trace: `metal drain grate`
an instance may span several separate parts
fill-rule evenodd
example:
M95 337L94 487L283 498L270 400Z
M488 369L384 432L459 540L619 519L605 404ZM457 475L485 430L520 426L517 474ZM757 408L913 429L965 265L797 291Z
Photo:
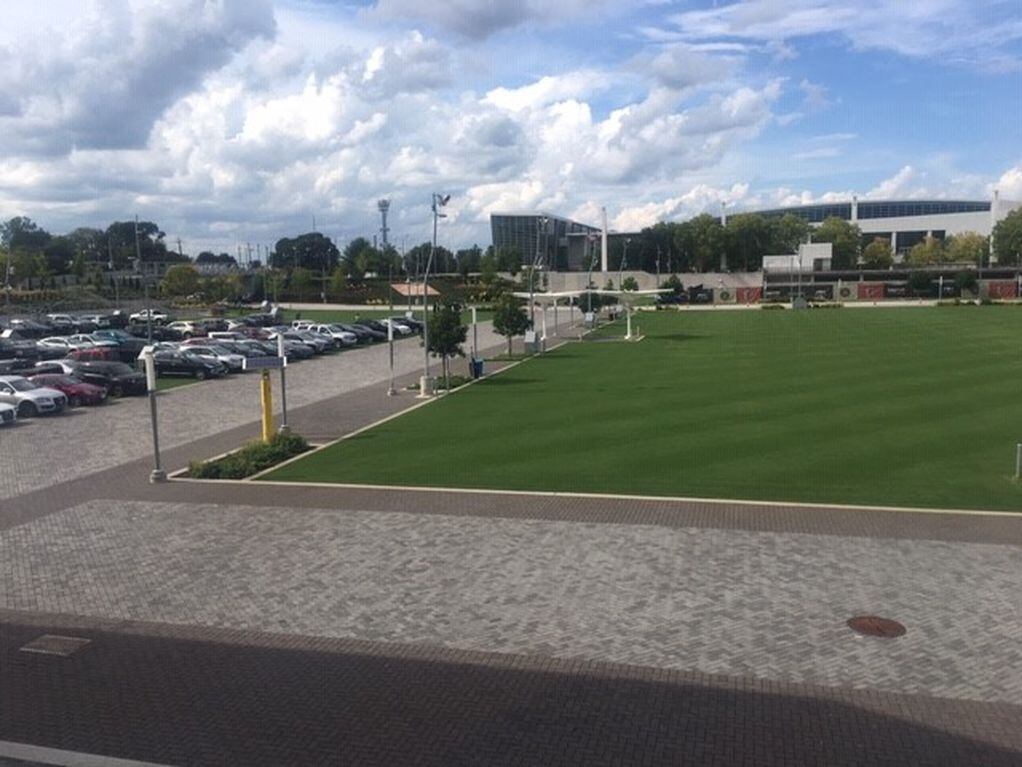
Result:
M69 657L90 643L91 640L82 638L57 635L43 635L33 640L20 648L20 652L24 652L64 657Z
M857 616L848 620L847 625L853 630L863 635L886 638L896 638L902 636L907 632L905 626L894 620L876 616Z

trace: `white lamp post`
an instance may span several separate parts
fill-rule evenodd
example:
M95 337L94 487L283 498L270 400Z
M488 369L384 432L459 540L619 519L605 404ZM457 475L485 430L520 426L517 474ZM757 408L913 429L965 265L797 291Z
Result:
M143 357L145 367L147 386L147 392L150 405L151 427L153 436L154 456L154 468L150 474L150 483L156 483L166 481L166 474L161 465L158 430L157 405L156 401L157 391L157 378L153 350L150 346L145 349Z
M429 256L423 276L423 335L424 357L424 374L420 382L420 388L419 397L428 397L432 395L432 387L429 374L428 321L428 277L437 246L438 219L446 217L439 209L448 204L451 196L433 192L432 196L431 207L433 215L433 237Z

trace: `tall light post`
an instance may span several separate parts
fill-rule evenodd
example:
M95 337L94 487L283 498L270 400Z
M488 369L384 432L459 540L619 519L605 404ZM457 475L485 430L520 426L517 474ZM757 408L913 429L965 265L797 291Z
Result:
M429 383L428 310L428 279L429 271L433 261L437 247L438 220L447 216L439 210L448 204L451 196L438 193L432 193L431 206L433 217L433 235L430 252L423 275L423 337L424 359L424 374L420 384L420 397L429 397L432 393Z
M147 393L150 405L151 427L153 437L154 459L154 468L151 472L149 478L151 483L158 483L166 480L166 474L162 467L159 444L157 408L157 377L153 350L150 346L145 349L143 359L145 367L147 386Z
M532 265L530 269L529 291L530 295L530 325L534 331L535 326L534 317L535 313L534 298L534 292L535 272L540 259L540 248L541 236L545 234L548 219L546 216L542 216L537 219L537 246Z
M623 254L621 263L619 267L619 277L618 290L622 289L623 274L627 261L627 251L631 238L626 237L623 241Z

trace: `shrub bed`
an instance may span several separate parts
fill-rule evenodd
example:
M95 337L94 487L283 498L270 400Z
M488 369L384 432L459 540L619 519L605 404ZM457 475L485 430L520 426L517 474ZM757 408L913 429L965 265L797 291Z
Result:
M250 476L308 450L309 446L304 437L291 433L277 433L268 444L261 441L251 442L236 452L212 461L194 461L189 463L189 477L201 479L240 479Z

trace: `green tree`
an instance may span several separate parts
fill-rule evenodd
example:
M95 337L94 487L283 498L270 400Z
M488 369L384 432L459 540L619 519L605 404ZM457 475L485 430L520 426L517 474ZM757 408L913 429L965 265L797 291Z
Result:
M769 221L761 215L749 213L735 215L728 219L726 229L727 236L728 264L730 268L745 271L754 271L762 267L762 256L770 253L774 239L774 229Z
M495 332L507 338L508 346L508 356L512 354L512 338L523 334L530 326L529 318L519 300L511 292L505 292L499 296L494 306L493 325Z
M340 257L340 252L332 241L319 232L311 232L292 238L283 238L276 243L274 252L270 257L270 265L275 268L302 268L308 270L331 272L337 264Z
M933 278L930 273L923 271L917 271L910 274L907 281L907 285L915 296L928 296L934 291L933 282Z
M938 239L929 235L921 242L912 247L906 258L906 263L916 266L928 265L940 263L944 260L944 252L942 242Z
M889 240L885 238L875 237L872 242L863 249L862 254L862 267L869 269L889 269L893 264L893 253Z
M997 223L993 231L993 250L999 264L1010 265L1017 265L1022 264L1022 207L1011 212L1003 219Z
M455 257L458 272L462 275L463 278L467 278L469 274L480 270L483 253L478 244L474 244L472 248L461 249L456 252Z
M302 300L309 297L312 293L314 272L306 268L300 267L293 270L290 275L290 281L289 285L291 294L298 300Z
M490 285L497 279L497 260L491 246L481 260L480 264L481 280L484 285Z
M832 243L832 269L854 269L857 264L861 239L861 232L858 226L838 217L829 217L822 222L812 234L813 243Z
M964 270L956 273L954 283L961 296L967 291L974 294L978 292L978 280L975 272L970 270Z
M636 291L640 288L637 281L634 277L630 276L623 279L621 285L621 289L624 291Z
M789 213L770 221L771 235L771 242L770 249L772 254L783 255L796 253L800 244L807 242L811 228L807 220L803 217Z
M707 214L703 214L687 222L688 230L685 239L685 246L691 249L692 265L697 272L716 271L720 265L721 254L726 253L727 243L727 233L717 217Z
M41 252L51 240L51 235L40 227L28 217L17 216L0 225L0 242L11 251L20 250L32 253Z
M465 342L467 334L467 327L461 322L461 305L450 301L444 301L438 305L434 305L432 311L427 320L428 324L428 351L442 359L442 367L445 379L445 388L449 388L449 359L453 356L465 356L461 345Z
M135 243L136 221L123 221L110 223L105 233L108 246L108 255L112 256L115 268L124 269L130 261L136 257ZM172 260L164 241L165 233L153 222L140 220L137 224L139 252L143 261L158 261L177 260L177 253Z
M684 289L683 284L676 274L671 274L661 285L660 287L669 289L672 291L669 295L678 296Z
M496 264L499 271L509 272L513 277L519 272L522 266L522 257L520 251L515 247L501 247L496 250Z
M161 283L161 290L165 295L177 297L190 295L198 292L200 281L200 276L197 270L192 266L184 264L177 264L168 268Z
M343 252L344 261L352 278L358 280L363 279L368 272L377 272L380 259L379 251L364 237L357 237L347 244Z
M945 242L945 254L948 261L955 263L973 263L981 266L988 261L990 246L989 239L975 232L965 232L948 237Z

